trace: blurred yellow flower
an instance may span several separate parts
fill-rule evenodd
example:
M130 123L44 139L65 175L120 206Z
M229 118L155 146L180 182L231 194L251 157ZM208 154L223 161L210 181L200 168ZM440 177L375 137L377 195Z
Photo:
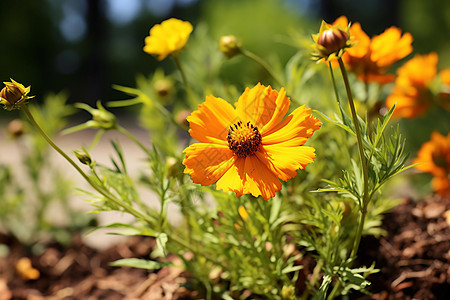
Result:
M225 191L234 191L238 197L244 194L251 194L256 197L261 196L266 200L274 196L282 187L280 179L285 181L296 176L298 170L313 162L315 149L311 147L302 146L307 140L321 125L318 119L312 116L309 109L304 106L299 107L286 117L290 102L283 87L279 92L258 83L255 87L246 89L235 104L235 108L225 100L211 95L207 97L205 102L187 118L190 124L189 134L200 142L192 145L184 150L186 154L183 163L186 167L184 172L190 175L193 182L206 186L216 182L216 188Z
M438 55L433 52L426 55L416 55L397 70L397 77L392 94L387 97L386 101L386 105L389 109L396 103L396 108L393 116L407 118L413 118L422 115L432 103L432 94L429 87L431 82L435 79L437 72Z
M28 99L35 97L33 96L28 96L31 89L31 86L26 87L12 79L11 78L11 82L4 82L5 86L0 92L0 104L4 105L5 109L10 110L17 109L23 103Z
M382 34L375 36L371 39L362 29L360 23L353 23L349 29L350 35L355 45L347 50L342 56L344 63L348 69L357 75L359 80L367 83L372 82L376 82L383 84L394 81L396 76L389 74L385 74L388 68L394 63L410 54L412 50L411 44L413 39L410 33L406 33L402 34L400 29L393 26L385 30ZM348 21L345 16L341 16L332 25L344 27L345 29L348 25Z
M145 45L143 50L151 55L158 56L157 59L161 61L170 55L176 55L185 45L194 27L188 22L173 18L161 22L163 23L155 25L150 29L150 35L145 38Z
M450 194L450 133L445 136L436 131L431 134L431 140L423 144L412 163L417 164L415 168L423 172L429 173L433 175L432 186L434 191L443 196L449 196Z

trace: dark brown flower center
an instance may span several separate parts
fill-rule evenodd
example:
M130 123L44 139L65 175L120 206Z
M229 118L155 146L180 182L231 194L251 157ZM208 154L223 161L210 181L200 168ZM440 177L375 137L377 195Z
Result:
M245 157L254 154L258 149L262 139L261 135L258 130L259 129L248 121L247 124L243 124L240 120L238 122L230 126L227 137L228 142L230 150L232 150L235 155L239 157Z

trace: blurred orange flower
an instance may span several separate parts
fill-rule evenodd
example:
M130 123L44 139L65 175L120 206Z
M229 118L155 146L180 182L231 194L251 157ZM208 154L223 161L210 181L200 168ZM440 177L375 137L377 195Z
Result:
M313 162L315 149L311 147L302 146L307 140L321 125L318 119L312 116L309 109L304 106L298 108L286 117L290 105L290 101L283 87L279 92L258 83L255 87L246 89L235 104L235 108L229 103L223 99L210 95L202 105L187 118L190 124L189 134L200 142L192 145L184 150L186 154L183 163L186 167L184 172L190 175L193 182L206 186L216 182L216 188L225 191L234 191L238 197L244 194L251 194L256 197L260 195L266 200L274 196L282 187L280 179L285 181L296 176L298 170Z
M144 51L152 55L157 56L160 61L166 58L167 56L176 54L184 47L194 27L188 22L172 18L162 22L161 24L154 25L150 30L150 35L145 38L145 42Z
M439 77L441 81L442 85L441 91L441 95L442 97L447 99L450 98L450 69L448 68L443 70L439 73Z
M446 196L450 195L450 133L445 136L436 131L432 133L430 141L424 143L417 153L417 157L413 160L413 164L420 163L414 167L421 171L432 174L434 177L432 181L433 190L442 196Z
M396 103L396 108L394 112L394 116L408 118L413 118L422 115L428 108L432 102L432 94L429 88L430 83L435 79L437 71L438 55L433 52L426 55L416 55L397 70L398 78L397 76L392 94L387 97L386 101L386 105L389 109Z
M395 80L395 76L391 74L385 74L388 68L394 63L410 54L412 50L411 44L413 39L410 33L401 34L401 30L393 26L385 30L382 34L375 36L371 39L362 29L360 23L354 23L349 27L350 35L353 40L354 46L350 48L343 54L342 58L346 67L357 75L359 80L367 83L372 82L376 82L384 84ZM345 16L341 16L332 24L338 25L344 28L348 27L348 21Z

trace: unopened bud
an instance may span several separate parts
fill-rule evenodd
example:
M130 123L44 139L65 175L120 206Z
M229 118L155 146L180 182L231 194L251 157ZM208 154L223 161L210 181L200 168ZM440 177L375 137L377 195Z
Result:
M24 133L24 126L25 128L23 121L19 119L15 119L10 122L9 123L7 129L10 136L14 138L17 138L23 135Z
M74 153L78 160L83 164L90 166L92 164L92 160L89 154L83 151L77 150L75 150Z
M182 110L177 113L176 112L175 119L176 123L182 126L187 128L189 126L189 122L187 121L187 117L191 114L190 111L186 110Z
M184 173L183 172L184 167L179 160L173 157L167 157L166 162L166 172L168 178L176 178L181 179Z
M31 87L27 87L11 79L11 82L4 82L5 86L0 92L0 103L4 105L6 109L10 110L18 108L20 104L24 102L28 99L33 98L33 96L27 96L30 91Z
M348 40L349 40L349 35L344 31L338 28L332 28L324 31L318 38L317 43L323 47L320 51L322 55L326 56L339 51L340 50L345 48Z
M173 90L173 83L171 80L167 79L159 79L154 82L154 87L156 91L159 96L164 97L171 94Z
M241 41L237 39L234 35L226 35L228 36L223 36L220 38L220 42L219 46L220 50L223 54L229 58L231 58L241 53L241 49L242 45Z

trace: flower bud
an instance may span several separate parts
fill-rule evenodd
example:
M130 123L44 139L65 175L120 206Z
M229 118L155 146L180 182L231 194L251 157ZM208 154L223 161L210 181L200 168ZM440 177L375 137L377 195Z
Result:
M78 150L75 150L74 153L78 160L83 164L90 166L92 164L92 160L90 156L87 152Z
M182 163L181 165L181 161L173 157L167 157L166 162L166 170L167 178L175 178L180 179L182 178L184 173L183 170L184 169Z
M104 130L111 130L116 128L117 124L115 115L103 109L94 109L96 110L92 110L92 118L96 125L96 127L100 128Z
M18 138L24 134L24 123L19 119L15 119L11 121L10 121L8 125L7 130L9 134L12 138Z
M177 113L176 114L174 118L175 118L176 123L182 126L183 127L189 127L189 121L188 123L187 118L191 113L191 112L187 110L182 110Z
M349 35L344 31L338 28L332 28L324 31L318 38L317 43L323 47L320 52L325 56L329 55L338 51L346 47L347 42L349 39Z
M312 35L314 42L314 47L315 51L312 55L315 60L320 61L323 59L328 60L335 58L338 58L345 52L346 48L352 47L349 29L344 30L338 25L332 25L328 24L323 20L319 32L319 33Z
M24 101L28 99L33 98L33 96L27 96L30 91L31 86L27 87L11 79L11 82L4 82L5 86L0 92L0 103L4 105L6 109L10 110L18 108Z
M171 80L167 79L159 79L154 82L154 87L158 95L162 97L165 97L171 94L173 90L173 83Z
M223 36L220 38L220 42L219 46L220 50L223 54L229 58L231 58L241 53L241 51L242 43L233 35L226 35L228 36Z

